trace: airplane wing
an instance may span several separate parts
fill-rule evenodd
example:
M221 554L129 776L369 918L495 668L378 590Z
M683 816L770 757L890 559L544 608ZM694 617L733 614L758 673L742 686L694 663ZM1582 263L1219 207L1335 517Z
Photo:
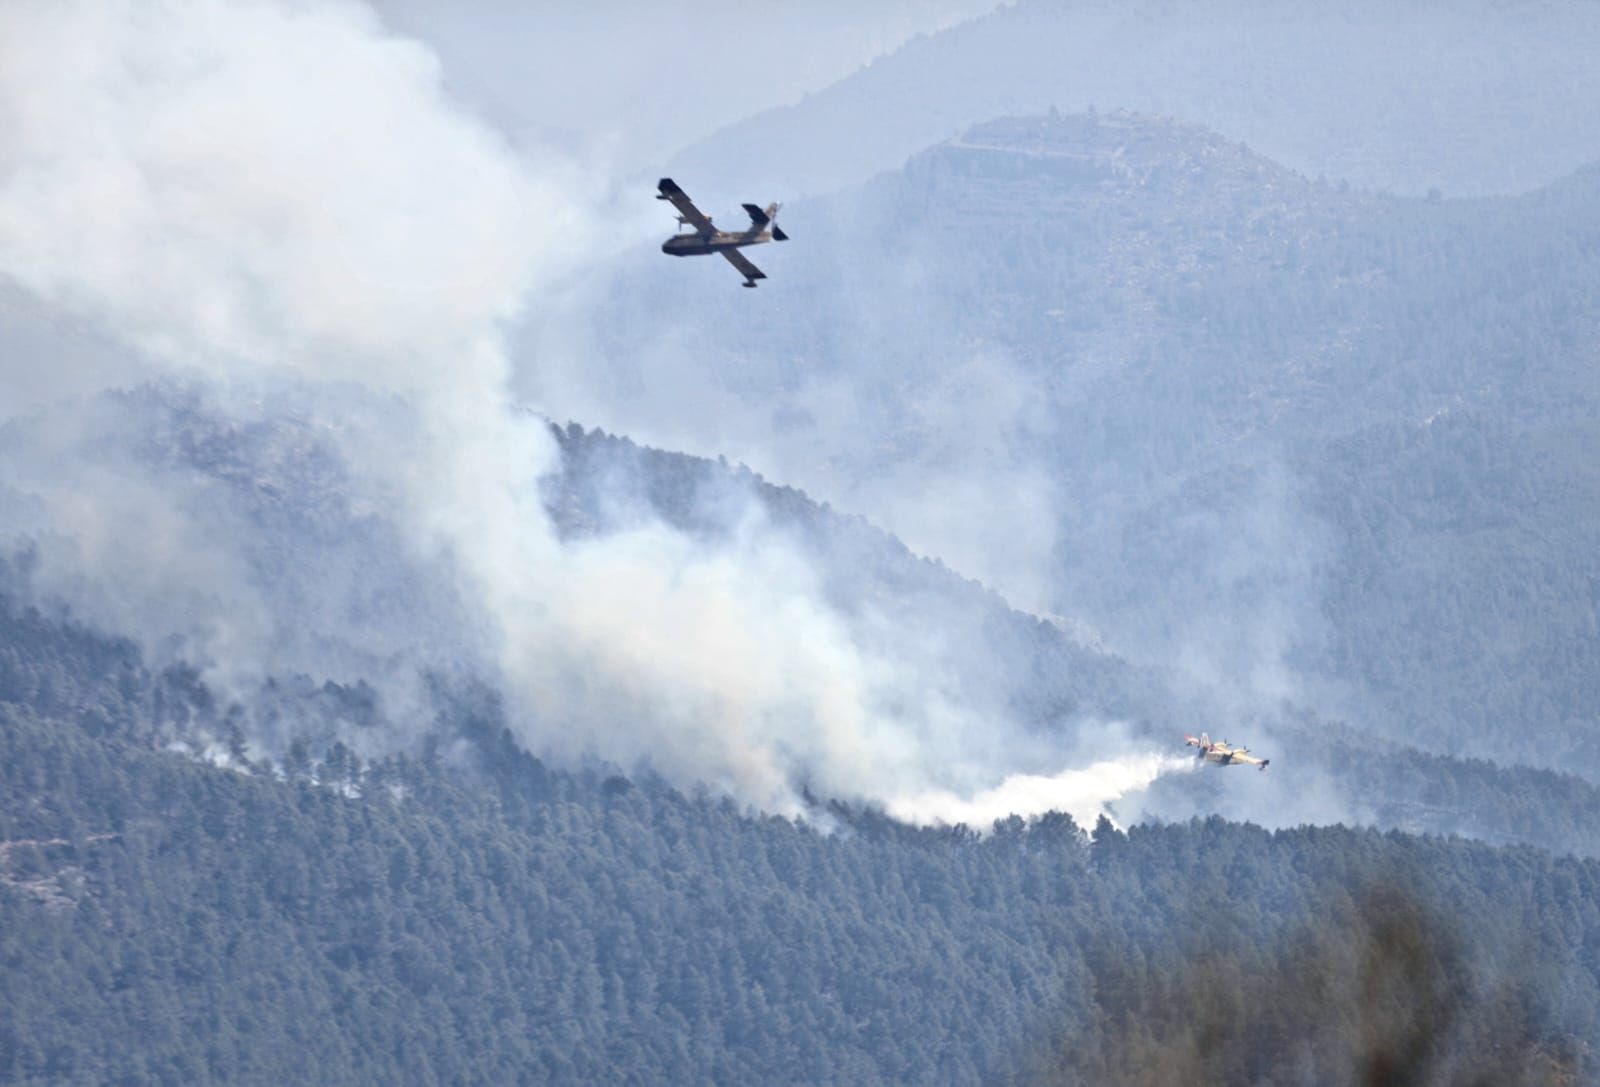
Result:
M713 234L716 230L710 219L701 212L683 190L670 178L662 178L658 183L659 194L658 198L670 201L678 211L680 217L687 223L694 226L697 231L705 235Z
M1237 751L1233 753L1233 760L1244 764L1257 766L1264 769L1270 760L1258 758L1242 751Z
M767 278L761 270L735 249L728 248L718 250L728 261L746 277L746 286L755 286L755 280Z

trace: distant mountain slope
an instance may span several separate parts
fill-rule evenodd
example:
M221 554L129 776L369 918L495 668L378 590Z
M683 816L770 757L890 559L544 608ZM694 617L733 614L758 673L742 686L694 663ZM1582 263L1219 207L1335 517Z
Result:
M1592 741L1600 679L1595 557L1600 548L1600 171L1589 169L1523 197L1456 201L1380 197L1313 182L1199 127L1124 114L1006 119L984 124L856 190L788 209L791 244L760 255L774 275L760 292L725 291L727 271L638 255L596 287L607 322L586 354L588 381L626 390L601 421L666 445L689 445L701 433L846 508L868 510L908 541L1039 610L1072 617L1120 656L1179 669L1235 692L1241 705L1287 697L1437 751L1482 753L1600 776Z
M1522 748L1469 749L1464 759L1427 755L1289 705L1242 707L1192 683L1179 668L1134 665L1048 622L1014 610L989 589L910 552L883 531L741 469L568 426L557 430L564 468L545 482L548 505L568 536L602 536L657 519L712 546L740 529L752 501L806 556L829 606L865 639L916 636L913 663L929 681L953 688L997 722L1020 722L1065 764L1087 765L1135 747L1181 750L1181 734L1209 728L1274 758L1271 771L1177 774L1117 806L1120 819L1218 813L1277 826L1345 821L1487 839L1591 856L1600 840L1600 790L1570 776L1520 767ZM371 757L418 750L426 734L447 749L466 728L499 728L509 723L445 586L427 583L440 572L409 567L387 521L345 496L340 461L299 419L254 419L244 427L192 390L149 388L106 399L138 424L136 446L190 480L211 507L234 506L248 530L255 588L311 623L329 623L299 602L355 568L369 606L357 617L313 631L322 681L294 671L267 672L258 686L208 684L196 661L171 660L171 649L98 634L29 584L44 542L0 568L0 701L37 717L75 722L93 736L113 736L146 748L176 745L228 766L265 755L280 763L326 757L336 746Z
M1419 196L1435 186L1454 196L1519 192L1553 180L1600 156L1600 80L1591 58L1600 50L1600 8L1592 3L1491 2L1382 4L1369 0L1331 5L1240 0L1101 2L1094 0L1022 0L981 18L915 41L819 94L744 121L681 153L671 165L683 181L726 187L733 197L824 193L899 166L914 152L991 116L1049 109L1124 108L1184 117L1221 130L1306 173Z

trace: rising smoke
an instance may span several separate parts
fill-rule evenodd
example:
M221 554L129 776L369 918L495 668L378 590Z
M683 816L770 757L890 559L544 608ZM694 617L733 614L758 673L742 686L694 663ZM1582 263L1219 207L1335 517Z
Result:
M607 212L583 195L607 190L558 153L508 145L444 96L435 59L357 5L245 2L222 5L14 4L0 16L0 282L87 327L89 340L118 345L80 366L47 335L7 343L4 378L57 405L7 426L6 537L38 547L41 589L103 626L137 634L151 651L193 660L225 691L285 669L348 681L368 674L393 683L410 668L475 667L505 692L511 728L534 752L649 765L681 781L705 781L771 811L802 811L801 790L882 802L919 821L986 818L1024 781L1030 812L1070 801L1086 817L1124 791L1148 785L1161 765L1135 752L1136 772L1100 764L1063 773L1060 747L997 716L895 646L923 644L925 634L868 638L827 600L806 552L750 502L716 545L653 520L582 540L562 539L538 485L559 467L559 450L540 417L510 402L504 324L591 251ZM85 390L152 381L159 392L80 399ZM316 502L297 515L281 492L311 479Z

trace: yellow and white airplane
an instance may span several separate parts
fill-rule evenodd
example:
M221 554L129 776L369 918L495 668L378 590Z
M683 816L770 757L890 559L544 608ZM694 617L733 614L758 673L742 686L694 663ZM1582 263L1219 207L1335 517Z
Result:
M741 231L722 231L715 228L710 218L701 212L679 186L671 178L662 178L658 184L658 199L671 202L677 210L679 225L693 228L669 239L661 246L664 253L676 256L700 255L714 252L719 253L746 277L743 286L752 288L756 286L756 280L766 278L765 274L737 250L742 247L774 241L786 241L789 237L777 226L775 219L780 206L775 202L764 209L752 204L742 205L752 222L749 229Z
M1233 747L1225 741L1213 742L1207 733L1203 732L1199 737L1185 736L1186 745L1198 748L1196 758L1223 766L1235 764L1254 765L1264 771L1271 760L1258 758L1250 754L1246 747Z

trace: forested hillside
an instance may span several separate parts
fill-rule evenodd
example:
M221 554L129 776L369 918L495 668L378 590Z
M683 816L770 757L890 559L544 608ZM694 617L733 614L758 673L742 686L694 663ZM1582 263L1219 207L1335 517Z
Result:
M805 239L768 257L783 281L756 299L706 300L716 276L637 262L605 289L611 306L595 378L641 393L599 420L674 446L709 425L725 448L759 447L771 471L873 518L1035 612L1063 615L1090 641L1129 659L1183 671L1231 712L1288 699L1412 745L1598 775L1591 739L1600 674L1599 462L1600 344L1600 175L1591 169L1523 197L1475 200L1391 198L1305 178L1201 127L1123 113L1002 119L978 127L856 190L793 208L785 229ZM716 388L710 417L672 395L683 383Z
M1277 743L1271 774L1221 771L1164 778L1143 802L1145 813L1265 810L1283 824L1306 802L1386 825L1473 833L1508 847L1343 827L1265 830L1216 818L1085 832L1061 815L985 828L914 829L820 795L804 823L759 815L706 790L676 789L648 771L556 768L525 753L495 692L459 672L427 676L432 724L412 734L387 687L273 676L246 697L212 687L199 671L83 625L32 592L38 548L7 559L0 609L0 1083L554 1082L892 1082L1056 1084L1261 1081L1292 1074L1370 1082L1590 1083L1600 981L1596 864L1546 851L1590 852L1600 833L1596 790L1574 778L1386 746L1293 709L1256 721ZM1084 718L1123 716L1133 734L1174 743L1190 709L1170 675L1099 651L905 548L879 530L739 469L566 426L557 431L563 469L543 484L556 521L570 537L601 536L656 517L707 541L736 530L750 498L813 556L833 604L948 626L947 667L966 663L1043 733L1069 745ZM142 451L257 527L264 556L309 522L371 569L393 539L384 523L342 497L339 459L295 418L241 423L202 394L160 386L109 399Z
M943 635L935 670L970 675L969 683L999 692L995 711L1020 714L1036 728L1071 746L1082 718L1129 720L1139 736L1174 746L1208 704L1175 670L1134 666L1116 656L1087 648L1067 630L1012 609L991 591L906 550L900 542L860 518L840 516L792 488L773 486L744 469L638 446L630 441L570 426L558 432L565 452L565 473L548 484L561 519L574 532L613 532L632 518L659 516L691 531L715 535L730 529L714 515L729 487L751 488L777 523L798 533L827 576L830 599L847 612L868 608L896 617L904 629L933 624ZM1277 825L1333 820L1522 843L1593 856L1600 837L1600 789L1569 774L1505 765L1522 759L1520 752L1472 748L1453 756L1430 754L1292 706L1217 726L1257 731L1280 759L1270 781L1240 782L1209 774L1159 780L1147 802L1134 798L1129 812L1177 818L1214 813Z
M369 1082L1158 1083L1165 1068L1223 1084L1399 1068L1408 1082L1589 1083L1600 996L1600 868L1542 853L1339 828L1270 832L1217 820L1085 835L1068 820L1013 821L983 839L964 829L914 831L864 812L828 812L831 833L609 772L555 772L465 716L417 755L360 763L342 748L266 768L221 769L132 740L144 724L42 714L9 699L0 712L0 1082L20 1084ZM158 684L137 716L163 704Z
M994 721L1015 721L1062 761L1087 765L1135 746L1180 752L1182 734L1204 729L1249 742L1276 760L1267 774L1177 773L1119 804L1120 817L1184 819L1216 813L1277 827L1336 821L1526 844L1558 852L1594 856L1600 837L1600 789L1568 773L1508 766L1517 753L1475 749L1442 756L1377 738L1354 723L1291 704L1228 715L1175 669L1139 665L1086 645L1069 629L1013 609L995 593L929 560L917 558L881 529L818 505L797 489L772 485L744 468L658 450L571 425L556 429L563 469L544 483L547 504L570 537L601 537L660 520L713 548L739 532L755 509L804 556L828 605L872 639L928 631L911 660L935 682L952 684ZM467 704L503 724L504 710L484 697L494 678L464 654L470 645L445 584L399 558L395 527L347 498L338 455L294 417L242 422L194 389L151 387L107 399L100 413L139 455L181 477L211 509L232 509L258 593L325 626L314 643L339 682L326 683L291 669L221 688L203 679L205 665L71 618L36 578L47 542L14 554L0 571L0 696L50 719L64 714L97 731L129 729L147 747L178 743L227 762L250 746L258 756L320 758L337 743L371 758L414 749L419 734ZM336 613L324 586L353 568L363 572L356 625ZM285 565L278 557L293 545L307 549L308 561ZM440 667L434 644L463 654Z

